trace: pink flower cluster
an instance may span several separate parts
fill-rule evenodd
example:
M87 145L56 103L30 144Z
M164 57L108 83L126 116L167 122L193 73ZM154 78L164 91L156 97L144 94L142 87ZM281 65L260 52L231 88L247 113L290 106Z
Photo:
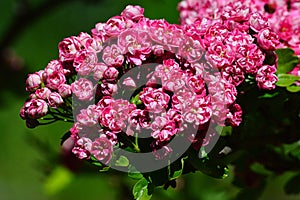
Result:
M143 16L144 9L139 6L127 6L121 15L112 17L105 23L99 23L91 30L92 34L84 33L63 39L59 44L59 59L51 61L45 69L29 75L26 84L26 90L30 93L30 97L25 103L20 112L21 117L27 121L28 126L32 127L42 122L36 120L54 120L72 121L74 112L74 123L70 131L74 142L73 153L82 159L95 158L105 164L109 163L113 155L114 148L134 147L134 151L140 151L133 137L149 137L151 141L149 145L156 159L163 159L172 153L172 147L167 144L175 137L179 136L190 140L196 148L209 144L209 139L217 133L212 133L206 138L207 130L211 123L215 126L238 126L242 121L242 108L236 102L238 92L236 87L242 83L247 75L255 77L258 87L262 89L274 89L277 78L274 74L276 70L276 61L272 63L266 63L266 58L271 55L279 43L278 37L270 28L266 20L260 15L252 12L241 3L224 4L216 14L212 8L214 3L207 1L207 7L201 9L201 14L205 9L206 18L200 18L194 13L195 20L182 13L187 12L195 12L190 8L204 6L192 1L187 1L180 4L182 22L188 22L181 26L168 23L164 20L151 20ZM121 76L130 74L132 69L140 65L142 70L146 72L144 85L140 87L138 83L141 75L128 77L120 83ZM134 96L129 99L123 99L122 95L135 89ZM152 71L142 65L154 63L156 67ZM73 106L71 100L73 94Z
M67 82L70 72L70 70L64 67L63 62L58 60L54 60L49 63L45 69L29 75L26 81L26 90L31 93L29 97L22 108L21 107L20 115L22 119L26 120L27 125L32 128L39 124L37 119L41 118L48 114L52 115L52 120L57 120L62 119L60 115L59 110L67 106L67 102L63 100L71 96L72 92L71 87Z
M257 5L252 5L252 0L238 1L216 1L186 0L179 3L179 9L182 23L187 34L200 42L204 46L207 51L206 58L213 65L217 67L222 72L222 77L236 86L240 85L244 81L247 76L255 77L258 87L262 89L274 89L277 78L274 73L276 72L276 62L267 63L266 57L274 56L273 60L276 60L275 53L271 53L280 45L279 37L269 24L267 20L259 11ZM271 69L266 72L266 68Z
M215 23L221 22L228 28L234 28L245 31L255 38L255 43L264 51L275 50L275 48L284 48L288 47L293 49L300 58L300 21L299 17L300 13L300 2L297 0L245 0L231 1L219 0L215 1L209 0L185 0L179 3L178 8L180 12L181 23L190 25L196 23L196 29L202 32ZM299 71L299 66L298 65L293 71ZM268 84L258 83L258 86L266 85ZM220 33L215 37L219 38Z

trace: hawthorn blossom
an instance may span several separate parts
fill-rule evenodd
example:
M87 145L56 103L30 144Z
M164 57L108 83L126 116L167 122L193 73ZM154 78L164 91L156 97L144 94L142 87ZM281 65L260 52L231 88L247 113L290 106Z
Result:
M152 41L150 37L146 31L142 31L138 29L128 29L120 34L118 38L118 44L121 48L124 53L128 53L128 60L136 65L141 65L142 63L150 53L151 51Z
M278 80L277 76L275 75L276 69L276 67L267 65L263 65L258 71L255 78L257 82L259 88L262 89L270 90L275 88L276 86L275 84Z
M97 54L96 56L95 52L86 52L84 51L80 53L74 60L73 67L74 65L75 69L78 73L78 75L82 76L86 76L90 74L93 70L94 66L97 62Z
M71 87L70 85L66 84L61 84L58 88L58 92L62 98L66 98L70 96L72 94Z
M26 82L26 91L33 92L39 88L40 88L41 85L43 81L43 77L42 75L43 71L38 72L40 73L29 74L27 79Z
M45 87L39 89L37 89L34 94L33 92L31 96L30 94L31 99L39 99L46 100L49 96L51 94L51 90L49 88Z
M52 92L52 94L51 92L47 99L48 101L48 105L52 108L57 108L64 103L63 99L60 95L60 94L56 92Z
M59 86L65 83L66 83L66 78L64 74L59 71L54 71L47 73L46 86L51 89L56 90L60 87Z
M87 109L81 109L79 114L76 117L77 122L85 126L92 126L97 124L99 116L100 116L100 108L98 106L94 105L89 105Z
M85 101L89 101L93 99L94 95L94 88L93 83L89 80L85 78L80 78L72 83L71 86L72 93L74 93L76 97L80 100Z
M81 42L78 37L72 36L67 38L66 38L61 41L58 45L59 50L60 60L63 61L74 60L78 54L81 50L83 46L82 46Z
M40 118L46 115L48 111L48 107L47 102L41 99L31 99L31 100L25 103L22 111L22 115L21 115L23 119L26 119L27 117L31 118L36 119Z
M139 6L128 5L121 13L121 16L123 16L129 19L137 22L137 21L143 17L144 10L145 9Z
M170 96L162 91L162 89L155 89L150 87L146 87L140 95L139 97L140 99L148 110L155 113L159 113L163 111L167 106L170 99Z
M73 153L80 159L89 159L90 157L90 153L92 145L92 140L88 138L84 137L82 137L76 141L74 146L72 150Z
M120 48L115 44L114 44L110 46L106 46L103 51L103 55L102 58L106 65L107 64L109 66L119 67L123 64L124 60L124 55L123 57L122 52Z
M105 164L108 164L112 158L113 146L111 142L106 136L107 135L101 135L93 141L91 145L90 152L96 159Z
M275 50L277 45L279 45L279 39L278 35L274 32L267 28L260 30L258 34L257 39L259 46L265 50Z

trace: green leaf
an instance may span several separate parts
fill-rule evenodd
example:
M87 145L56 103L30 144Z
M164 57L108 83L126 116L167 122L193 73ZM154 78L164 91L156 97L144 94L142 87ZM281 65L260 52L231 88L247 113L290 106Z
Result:
M297 56L295 55L293 50L289 48L285 48L283 49L278 49L277 48L276 53L278 57L278 63L277 74L285 74L291 71L299 62L299 60Z
M109 167L103 167L103 168L98 171L100 172L106 172L111 168Z
M278 80L276 84L277 86L282 87L286 87L290 86L295 83L295 82L300 80L300 77L294 76L296 75L286 74L279 74L278 76Z
M168 169L168 174L169 180L173 180L179 178L182 174L184 166L184 160L188 157L185 157L171 164L169 164Z
M129 166L128 176L133 179L139 180L139 179L143 178L143 176L134 166L130 165Z
M148 191L148 185L149 185L148 181L144 178L143 178L140 180L134 185L133 190L133 194L135 199L138 200L150 200L152 195L150 194L149 196Z
M299 92L300 90L300 86L292 85L288 86L287 89L286 87L287 91L294 93Z
M270 98L272 98L279 95L279 92L274 92L276 93L266 93L260 96L258 96L259 99Z
M138 105L142 104L142 102L139 97L139 94L137 94L137 95L132 98L131 97L130 103L132 103L136 105Z
M300 186L299 188L300 182L300 174L298 174L293 177L285 184L284 189L285 193L288 194L296 194L300 193Z
M116 159L115 165L121 167L127 167L129 165L129 161L125 156L121 155L117 161Z

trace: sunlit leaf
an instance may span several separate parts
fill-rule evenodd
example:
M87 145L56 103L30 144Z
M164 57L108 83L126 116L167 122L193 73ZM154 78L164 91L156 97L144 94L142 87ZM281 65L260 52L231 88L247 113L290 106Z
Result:
M296 92L299 92L300 90L300 86L292 85L288 86L286 89L290 92L294 92L292 93Z
M129 161L126 157L121 155L118 160L117 159L115 165L121 167L127 167L129 165Z
M148 194L148 184L149 184L147 180L144 178L143 178L140 180L134 185L133 190L133 194L135 199L138 200L150 200L152 195L150 194Z
M296 75L286 74L279 74L278 76L278 80L276 84L277 86L282 87L287 87L295 83L295 82L300 80L300 77L294 76Z
M278 63L277 74L285 74L291 71L299 62L299 60L297 56L295 55L293 50L288 48L284 48L286 49L278 49L277 48L276 53L278 57Z

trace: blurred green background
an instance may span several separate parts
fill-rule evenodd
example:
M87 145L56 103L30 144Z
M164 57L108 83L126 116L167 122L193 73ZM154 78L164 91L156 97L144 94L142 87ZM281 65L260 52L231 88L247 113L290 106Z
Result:
M56 59L58 54L57 44L64 38L73 35L77 35L81 32L89 32L97 22L105 22L110 16L118 15L127 4L138 4L145 8L145 16L154 19L163 18L172 23L178 23L179 14L176 9L178 0L143 0L137 1L103 0L0 0L0 48L1 58L0 89L1 93L0 104L0 121L1 125L0 142L0 200L53 200L70 199L79 200L87 199L91 200L102 199L106 200L113 199L132 199L131 190L135 181L126 178L126 174L114 173L99 173L86 167L82 167L72 172L60 163L60 137L70 128L71 124L59 123L44 127L39 127L35 129L28 129L19 117L19 110L27 96L25 89L26 74L44 68L51 59ZM231 185L233 173L230 173L228 178L224 180L217 180L198 173L187 175L178 180L176 189L169 188L169 190L157 189L154 194L153 199L180 199L221 200L232 199L239 189ZM261 199L300 199L300 196L285 196L282 187L291 175L287 173L277 177L271 177Z

